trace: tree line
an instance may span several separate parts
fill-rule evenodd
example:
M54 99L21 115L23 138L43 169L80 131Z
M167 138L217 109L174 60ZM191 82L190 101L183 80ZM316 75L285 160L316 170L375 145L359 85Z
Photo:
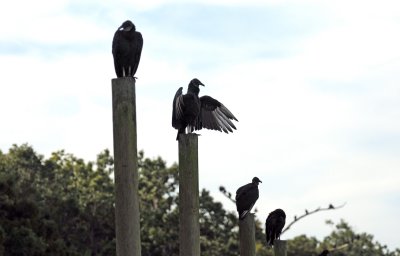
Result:
M115 255L114 199L113 166L113 158L108 150L102 151L94 162L88 162L62 150L53 153L47 158L37 153L30 145L14 145L5 153L0 150L0 255ZM162 158L148 159L142 151L138 154L142 256L179 255L179 234L178 193L179 181L177 165L168 166ZM322 250L336 248L330 255L337 256L383 255L388 256L400 256L400 249L392 251L374 239L371 234L355 232L349 224L342 220L337 224L327 222L335 227L331 234L321 240L303 235L288 240L288 256L317 256ZM238 221L236 212L227 211L220 202L215 201L208 190L202 189L200 193L200 226L201 254L207 256L237 256L239 251L238 238ZM273 256L272 250L266 247L262 222L256 220L256 243L257 256Z

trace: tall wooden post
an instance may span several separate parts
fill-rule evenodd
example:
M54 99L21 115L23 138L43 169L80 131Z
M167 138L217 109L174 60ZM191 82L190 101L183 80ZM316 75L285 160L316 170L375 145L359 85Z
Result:
M285 240L274 240L274 246L273 244L275 256L287 256L287 241Z
M250 213L242 220L239 220L239 229L240 251L240 256L255 256L255 229L254 214Z
M140 233L140 221L138 189L137 141L136 118L135 80L132 78L118 78L112 80L112 96L113 118L114 152L115 196L116 196L115 207L116 235L116 251L118 256L141 256Z
M181 134L179 138L179 215L180 227L179 232L180 256L200 256L200 237L199 214L199 183L198 160L198 134Z

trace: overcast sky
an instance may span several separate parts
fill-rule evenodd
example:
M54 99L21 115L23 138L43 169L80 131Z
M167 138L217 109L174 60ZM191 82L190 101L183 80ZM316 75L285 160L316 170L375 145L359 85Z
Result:
M30 143L39 153L47 155L61 148L87 160L95 160L96 155L105 148L112 149L111 81L115 76L111 51L113 33L124 20L131 19L144 37L142 57L137 73L137 102L138 146L150 158L161 156L170 164L178 160L176 132L171 126L172 99L178 87L185 86L196 76L206 85L199 93L219 99L239 119L238 130L228 135L213 131L201 131L199 139L200 186L211 190L213 196L231 210L236 208L217 191L222 183L231 193L257 175L263 182L260 186L260 198L256 204L258 217L263 223L269 212L279 207L286 211L288 222L308 209L335 204L347 203L343 209L319 213L300 222L281 238L288 239L303 233L321 238L332 231L323 221L345 219L359 232L372 233L380 243L399 248L400 205L400 3L396 1L344 1L216 0L196 1L170 0L140 1L16 0L0 2L0 109L1 113L0 148L4 153L14 144Z

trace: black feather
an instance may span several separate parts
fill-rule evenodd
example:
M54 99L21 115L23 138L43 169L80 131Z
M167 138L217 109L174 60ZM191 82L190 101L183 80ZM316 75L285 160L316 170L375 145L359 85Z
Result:
M268 245L272 246L274 244L274 240L276 239L280 239L280 236L283 228L285 224L286 216L285 212L281 209L276 209L268 215L265 224L266 240Z
M257 177L253 177L252 183L247 184L237 189L235 198L236 202L236 205L240 220L244 219L248 213L249 213L259 197L258 183L261 182Z
M231 120L237 120L227 108L217 100L209 96L203 96L199 98L199 85L204 85L197 79L195 78L190 81L187 92L183 96L181 87L176 93L173 101L172 122L172 126L178 130L177 140L179 138L179 134L184 133L187 127L190 133L196 130L200 130L204 128L212 130L223 131L226 133L233 132L233 129L236 129Z
M143 44L143 38L140 32L137 32L135 26L131 21L127 20L121 25L115 33L113 38L112 47L112 52L114 60L114 66L117 77L133 77L136 73L140 60Z

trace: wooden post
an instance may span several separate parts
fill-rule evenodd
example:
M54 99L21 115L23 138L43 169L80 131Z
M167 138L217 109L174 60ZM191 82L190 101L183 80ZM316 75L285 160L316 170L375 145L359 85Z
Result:
M138 185L137 145L136 118L135 78L118 78L112 80L112 96L113 118L114 156L115 194L116 198L115 205L116 237L116 254L119 256L141 256L140 233L140 217L139 208Z
M248 213L244 220L239 220L239 229L240 249L240 256L255 256L255 229L254 214L250 213Z
M199 214L199 184L198 161L198 134L181 134L179 137L179 219L180 223L179 236L179 247L180 249L179 256L200 256L200 237Z
M274 240L274 246L273 244L275 256L287 256L287 241L285 240Z

